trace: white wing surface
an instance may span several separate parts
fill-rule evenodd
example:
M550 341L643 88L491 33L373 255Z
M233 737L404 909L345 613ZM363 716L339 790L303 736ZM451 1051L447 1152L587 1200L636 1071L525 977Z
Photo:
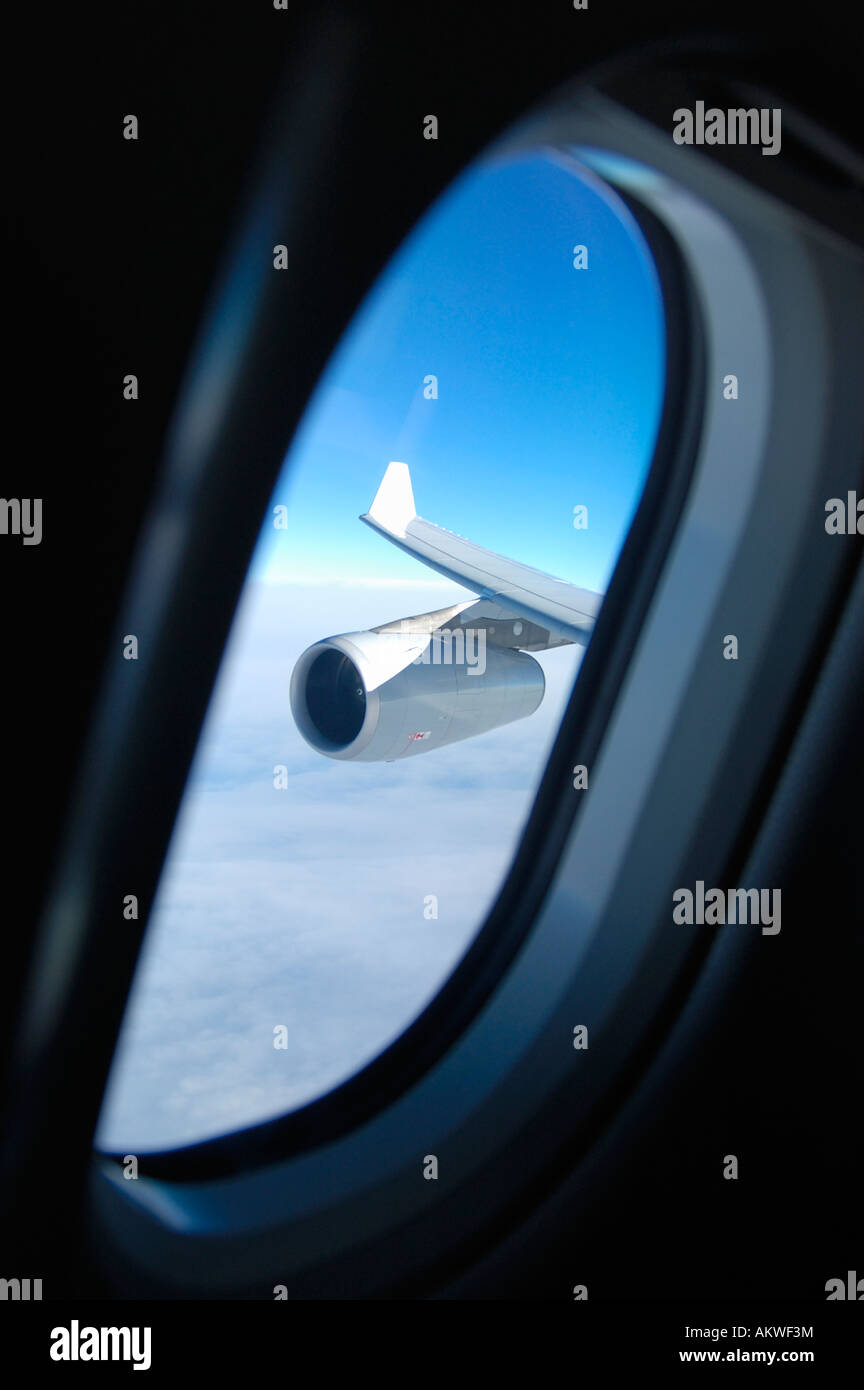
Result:
M390 462L370 508L360 519L392 542L440 574L477 593L481 602L442 611L463 625L484 626L496 644L531 651L570 643L587 644L604 595L576 586L488 550L417 515L408 465L401 462Z

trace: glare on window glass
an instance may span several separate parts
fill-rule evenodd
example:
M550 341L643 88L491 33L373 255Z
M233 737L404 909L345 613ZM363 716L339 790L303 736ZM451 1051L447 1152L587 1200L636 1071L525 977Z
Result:
M540 151L478 163L435 205L382 275L333 357L291 447L264 523L175 829L106 1096L97 1142L112 1150L169 1148L272 1118L321 1095L366 1064L412 1022L449 975L480 927L509 866L651 461L663 398L665 344L659 283L645 241L624 203L568 155Z

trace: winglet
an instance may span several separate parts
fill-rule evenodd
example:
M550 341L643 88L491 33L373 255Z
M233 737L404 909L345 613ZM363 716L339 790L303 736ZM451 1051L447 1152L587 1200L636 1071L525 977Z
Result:
M404 462L390 462L367 515L385 531L403 536L409 523L417 517L409 469Z

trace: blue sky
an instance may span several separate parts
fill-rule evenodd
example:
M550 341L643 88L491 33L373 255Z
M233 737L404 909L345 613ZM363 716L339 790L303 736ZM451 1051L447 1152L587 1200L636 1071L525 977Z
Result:
M409 463L419 512L474 541L584 587L605 589L650 462L662 398L664 341L659 291L650 257L628 213L595 179L557 158L532 155L468 170L410 237L366 302L328 366L291 449L271 503L288 507L288 530L276 530L268 513L216 686L170 850L124 1026L98 1135L101 1144L133 1152L188 1142L283 1113L343 1080L402 1031L439 987L470 943L505 874L582 656L578 647L541 654L548 690L536 715L488 734L399 763L339 763L311 751L294 727L287 698L291 671L302 650L325 635L361 629L469 597L359 523L390 459ZM589 270L572 268L575 244L588 246ZM575 505L588 506L588 530L572 528ZM273 1049L273 1028L288 1028L289 1049ZM426 375L438 376L438 400L423 398ZM272 785L276 765L288 768L288 789ZM439 898L438 918L423 917L428 894Z
M273 501L291 505L288 531L265 529L254 572L269 579L347 578L357 573L416 579L417 563L391 550L355 520L369 505L386 463L395 458L410 464L419 513L485 546L588 588L604 590L636 502L656 429L662 392L664 349L662 314L653 262L626 209L597 181L578 180L564 163L536 157L498 163L465 174L406 243L354 322L326 372L308 411ZM572 248L587 245L589 270L574 270ZM573 529L573 507L588 505L588 530ZM438 400L424 399L423 381L429 373L438 377Z

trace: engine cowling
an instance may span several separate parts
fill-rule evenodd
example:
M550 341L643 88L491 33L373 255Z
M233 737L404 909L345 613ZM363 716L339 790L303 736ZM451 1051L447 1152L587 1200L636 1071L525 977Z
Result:
M389 761L418 754L484 733L532 714L542 702L546 683L541 665L525 652L483 644L481 664L478 650L450 640L449 635L391 632L357 632L325 638L302 653L291 676L290 705L299 731L310 746L327 757L344 760Z

